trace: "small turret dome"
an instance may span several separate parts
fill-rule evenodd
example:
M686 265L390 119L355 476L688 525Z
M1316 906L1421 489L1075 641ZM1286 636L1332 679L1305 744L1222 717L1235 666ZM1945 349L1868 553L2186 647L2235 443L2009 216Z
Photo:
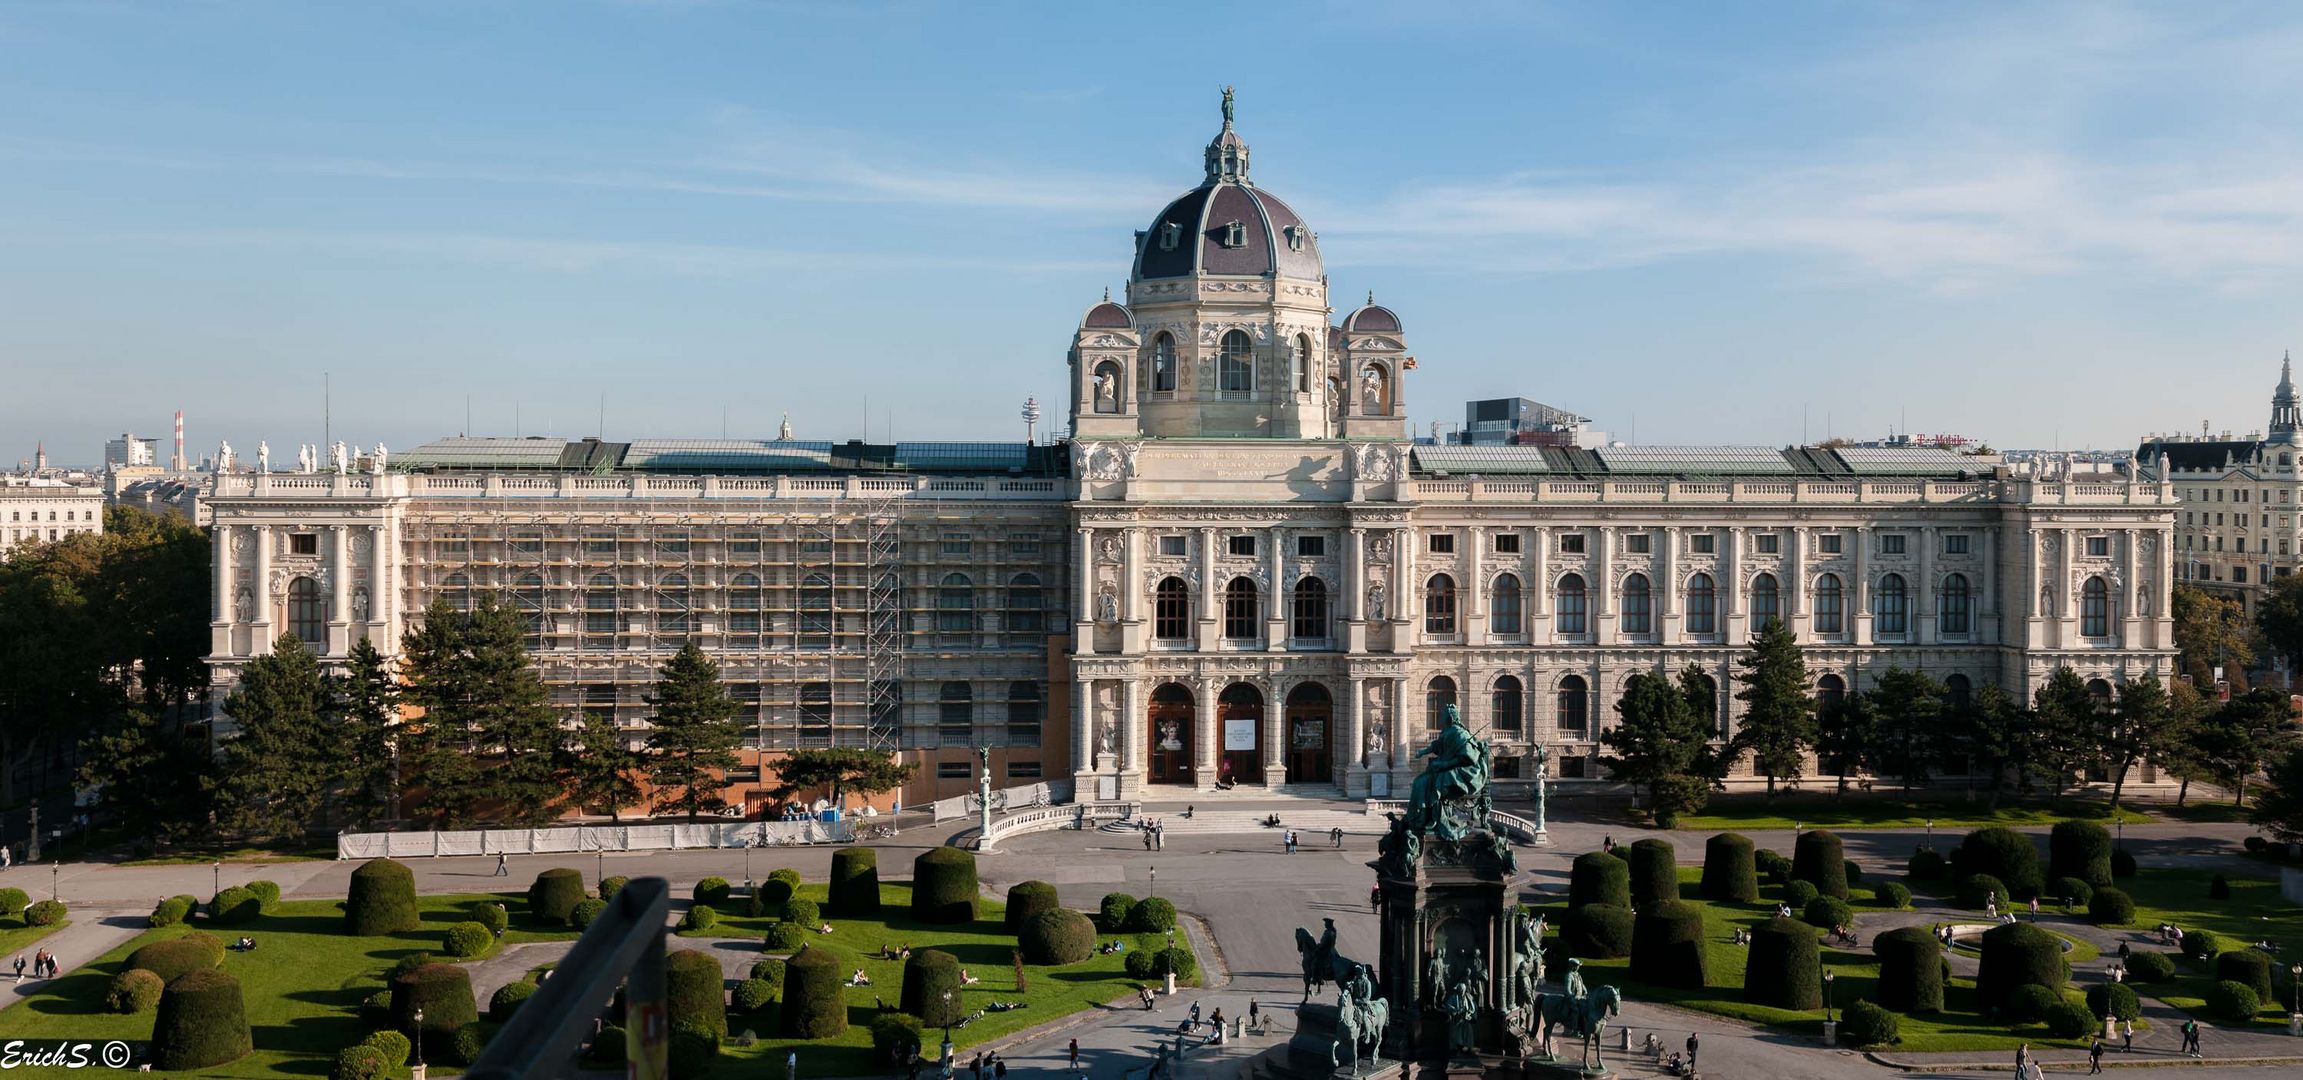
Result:
M1126 308L1116 303L1110 302L1108 298L1090 309L1082 320L1081 327L1089 329L1132 329L1132 320Z
M1401 332L1402 326L1396 314L1387 308L1374 304L1371 298L1369 303L1351 312L1344 320L1343 327L1347 333L1364 331Z

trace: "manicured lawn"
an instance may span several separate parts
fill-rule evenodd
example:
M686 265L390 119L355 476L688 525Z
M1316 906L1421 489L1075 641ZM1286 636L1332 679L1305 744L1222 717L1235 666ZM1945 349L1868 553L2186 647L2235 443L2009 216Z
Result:
M977 983L964 988L965 1006L971 1013L993 1002L1026 1002L1024 1009L987 1014L951 1032L955 1047L965 1048L1116 999L1131 998L1138 983L1124 975L1125 954L1096 954L1083 963L1062 967L1024 966L1026 991L1016 993L1014 963L1015 937L1003 928L1004 904L979 898L976 921L962 925L924 925L909 918L910 885L882 884L882 919L862 920L825 916L835 933L809 936L810 946L829 945L853 957L841 966L863 969L873 984L845 989L850 1026L844 1035L829 1040L790 1040L776 1036L773 1016L729 1015L731 1038L713 1075L721 1078L780 1074L786 1051L798 1051L803 1076L879 1075L890 1071L886 1062L873 1059L868 1024L879 1011L875 999L892 1009L902 994L903 961L879 959L880 947L934 948L953 954ZM761 937L776 918L725 918L710 931L681 931L680 937ZM1131 951L1164 947L1164 934L1099 936L1099 944L1122 939ZM823 884L804 884L796 895L822 904L827 893ZM925 1031L923 1055L933 1056L941 1039L941 1029ZM746 1029L758 1036L751 1047L739 1045ZM1179 927L1176 944L1188 948L1188 935Z
M402 956L421 950L439 954L445 929L465 918L471 902L481 899L504 901L515 925L502 940L507 943L573 938L573 931L533 931L519 928L524 894L419 897L424 928L386 937L344 936L340 901L283 901L247 924L229 927L168 927L147 932L82 969L50 982L21 1004L0 1012L0 1038L149 1039L154 1018L150 1013L125 1016L103 1012L104 993L129 953L144 943L201 929L230 941L244 935L255 938L259 947L251 952L227 952L221 969L239 978L257 1051L237 1063L201 1072L203 1076L276 1077L326 1075L338 1050L364 1037L369 1029L355 1013L360 1001L383 986L383 973Z
M2137 951L2176 951L2158 944L2153 929L2165 921L2189 931L2204 929L2218 935L2225 949L2244 948L2259 940L2269 940L2281 948L2273 960L2275 988L2287 986L2284 968L2303 959L2303 909L2281 897L2276 880L2228 877L2231 894L2225 901L2208 899L2211 873L2165 869L2145 869L2134 878L2117 883L2136 900L2135 939L2130 946ZM2177 956L2177 980L2172 984L2138 984L2138 989L2206 1020L2225 1025L2204 1009L2204 997L2214 981L2212 964L2198 966ZM2256 1027L2284 1030L2289 1000L2276 994L2281 1000L2267 1001L2255 1021Z
M2227 802L2211 801L2194 798L2179 806L2170 801L2140 804L2142 808L2163 819L2195 823L2223 823L2246 822L2252 810L2252 806L2237 806Z
M1851 793L1844 799L1805 792L1767 800L1764 795L1715 796L1701 814L1681 816L1678 827L1682 831L1791 829L1798 825L1826 828L1925 828L1931 819L1939 832L1997 826L2044 826L2071 819L2112 823L2108 804L2072 798L2057 808L2044 801L2004 802L1994 811L1980 800L1970 803L1952 797L1937 801L1912 801L1889 795ZM2129 824L2142 824L2153 819L2129 807L2122 807L2119 817Z
M0 917L0 963L4 963L19 952L31 949L40 940L70 924L70 919L45 927L33 927L26 924L22 913L10 916ZM27 956L28 966L31 959Z
M1713 903L1699 897L1700 866L1680 869L1682 899L1700 909L1705 919L1707 988L1696 990L1651 986L1628 977L1629 959L1586 959L1584 967L1586 982L1618 984L1630 1000L1659 1002L1771 1026L1796 1035L1821 1039L1823 1011L1801 1012L1741 1001L1748 947L1733 944L1734 931L1769 921L1783 890L1763 883L1761 900L1753 903ZM2016 1026L1985 1020L1973 1010L1973 979L1956 976L1946 987L1946 1010L1941 1014L1901 1016L1899 1049L1913 1051L2014 1049L2018 1044L2084 1046L2085 1040L2056 1040L2038 1023ZM1871 898L1870 887L1889 878L1869 875L1853 889L1857 936L1867 944L1860 951L1826 946L1821 953L1822 964L1834 976L1831 997L1841 1007L1854 1000L1874 998L1879 966L1867 943L1878 933L1862 917L1886 909ZM2094 957L2095 949L2076 941L2070 958L2074 966ZM1563 924L1565 904L1550 909L1552 927ZM2078 1001L2081 993L2073 990L2065 996Z

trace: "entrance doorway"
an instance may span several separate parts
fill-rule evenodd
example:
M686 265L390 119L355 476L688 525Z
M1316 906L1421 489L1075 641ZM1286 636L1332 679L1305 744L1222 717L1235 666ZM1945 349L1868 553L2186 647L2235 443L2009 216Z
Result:
M1319 683L1303 683L1289 692L1286 706L1287 778L1292 783L1333 783L1333 757L1331 743L1332 703L1328 691Z
M1190 691L1181 685L1170 683L1159 686L1152 692L1147 719L1149 782L1156 784L1193 785L1193 743L1195 728L1195 705Z
M1218 728L1223 753L1219 759L1218 782L1261 784L1265 779L1262 742L1263 736L1264 701L1259 689L1247 683L1234 683L1222 690L1218 703Z

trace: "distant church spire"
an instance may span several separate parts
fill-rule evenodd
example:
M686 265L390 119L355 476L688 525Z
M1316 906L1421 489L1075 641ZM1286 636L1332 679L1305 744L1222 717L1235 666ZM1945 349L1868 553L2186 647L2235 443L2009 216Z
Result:
M788 412L783 414L778 434L778 441L789 441L793 439L793 432Z
M2291 354L2283 354L2281 377L2274 394L2271 420L2268 433L2270 442L2295 443L2303 433L2303 406L2299 406L2298 396L2292 378Z

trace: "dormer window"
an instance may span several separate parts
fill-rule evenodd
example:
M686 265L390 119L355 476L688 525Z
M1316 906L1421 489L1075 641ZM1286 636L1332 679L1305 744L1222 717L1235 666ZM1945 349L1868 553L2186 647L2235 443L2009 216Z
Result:
M1159 246L1162 251L1174 251L1180 242L1181 232L1181 226L1173 222L1166 222L1161 225L1159 232Z
M1294 252L1302 252L1305 247L1307 230L1302 225L1291 225L1286 227L1284 231L1289 249Z
M1244 223L1235 220L1227 223L1222 227L1220 243L1224 248L1237 248L1245 245Z

